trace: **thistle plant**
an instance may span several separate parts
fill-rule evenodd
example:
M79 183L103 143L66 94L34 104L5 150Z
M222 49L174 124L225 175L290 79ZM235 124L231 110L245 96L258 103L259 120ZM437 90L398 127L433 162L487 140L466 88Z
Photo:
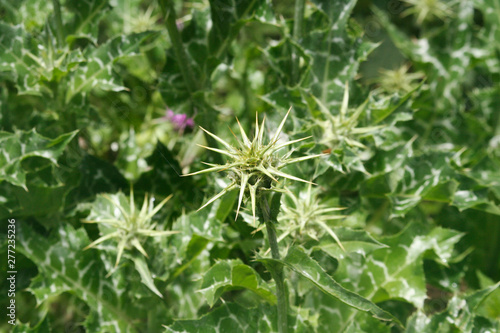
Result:
M250 198L253 218L256 219L256 213L257 199L263 191L283 191L276 186L281 178L307 183L311 182L280 171L288 165L318 157L323 154L292 158L293 149L282 156L278 156L278 151L295 143L311 138L311 136L281 143L279 142L281 131L290 112L290 108L277 129L274 135L268 143L264 145L265 117L259 127L257 115L256 117L254 140L250 140L239 121L237 120L241 135L241 140L237 139L238 147L234 146L200 126L203 131L220 143L225 149L201 146L206 149L219 153L228 157L227 163L222 165L203 163L211 167L203 170L185 175L190 176L205 173L226 171L231 181L229 185L210 199L198 210L202 209L232 190L239 188L238 206L235 219L237 219L245 194Z
M338 115L333 115L317 98L316 100L326 120L318 120L317 123L323 130L323 136L321 143L331 148L335 148L341 142L345 142L347 145L360 148L367 148L355 138L359 135L369 133L381 127L382 126L357 127L358 123L358 119L364 110L366 102L357 108L352 114L348 115L349 87L347 82L346 84L342 104Z
M101 197L110 203L113 210L111 214L105 217L97 216L96 218L82 221L85 223L98 223L103 227L99 229L106 234L102 236L84 248L86 250L94 247L110 239L114 239L118 241L117 250L117 255L115 263L116 268L125 249L136 248L143 256L149 257L142 244L147 237L158 237L167 236L178 232L176 231L165 231L155 230L156 224L151 221L153 217L165 204L173 195L168 196L155 207L154 204L154 198L148 198L148 194L145 195L141 209L139 211L135 206L133 189L131 190L129 201L120 193L114 196L105 194Z
M337 243L341 249L345 251L343 246L338 237L329 225L330 221L341 219L345 217L344 215L338 215L333 213L345 209L342 207L330 207L326 204L322 203L318 195L319 193L318 188L313 188L310 183L306 191L301 191L296 195L288 190L281 206L283 213L280 217L278 227L282 232L278 239L278 243L290 235L295 239L306 235L313 239L318 240L319 236L325 233L329 234Z
M130 13L127 9L127 12L124 16L124 29L127 33L134 32L140 32L157 29L157 23L160 18L160 14L153 14L154 10L154 6L149 6L145 11L139 10L138 12Z
M384 69L380 71L380 77L377 82L382 90L391 93L397 92L408 93L413 90L417 86L417 82L424 79L424 74L420 72L409 73L410 65L405 65L393 70Z
M237 139L238 146L234 146L212 133L200 127L205 132L222 145L225 149L201 146L207 149L221 154L228 157L228 161L223 165L205 163L209 168L188 175L194 175L204 173L226 171L231 181L227 187L207 201L199 210L207 206L228 192L239 188L239 192L236 219L245 196L250 197L252 214L255 222L257 210L261 222L266 226L269 244L273 258L279 260L280 254L276 232L277 214L279 210L279 200L273 200L273 203L278 202L278 207L269 208L269 204L264 192L284 192L279 181L282 178L312 184L311 182L283 172L281 169L288 165L318 157L323 154L292 158L293 149L281 156L278 151L293 144L311 138L307 137L285 142L279 142L280 136L287 118L290 112L290 108L278 127L274 135L266 145L264 142L265 116L260 126L256 115L255 134L251 141L239 121L237 121L241 135L241 140ZM268 267L276 284L279 333L288 332L287 320L288 304L288 296L285 289L282 264Z
M426 21L430 21L436 18L442 20L443 20L452 15L453 13L450 8L449 4L446 3L440 0L404 0L407 4L411 6L403 12L403 16L411 15L412 14L416 15L416 23L419 25Z

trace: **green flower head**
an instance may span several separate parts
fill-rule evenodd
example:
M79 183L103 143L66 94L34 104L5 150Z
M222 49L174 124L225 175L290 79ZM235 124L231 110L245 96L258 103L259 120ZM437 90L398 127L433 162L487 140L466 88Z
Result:
M434 19L438 19L443 20L453 15L453 13L450 7L450 3L444 2L440 0L402 0L411 6L403 12L403 16L411 15L412 14L416 15L416 23L421 26L424 22L433 20Z
M360 127L358 126L359 118L365 110L368 100L360 106L353 112L349 112L349 87L346 81L343 99L339 113L334 115L322 104L320 100L316 99L318 105L326 120L316 120L317 124L323 129L323 137L320 143L324 144L330 148L336 148L340 143L345 142L348 146L361 148L363 149L367 147L358 140L357 137L374 131L382 127L380 126Z
M417 85L418 81L424 79L424 74L420 72L413 73L409 72L410 65L404 65L394 70L384 69L380 71L380 77L378 81L380 86L381 90L385 91L389 93L399 92L404 93L408 93L415 89Z
M245 194L250 197L253 218L255 222L257 198L262 191L283 191L275 186L281 178L309 183L311 182L280 171L287 165L321 156L323 154L292 158L292 150L281 156L277 152L283 148L311 137L307 137L282 143L279 142L281 131L290 112L290 108L271 139L268 143L264 145L265 116L260 126L256 115L255 134L251 141L237 119L238 124L241 134L241 140L237 139L238 146L234 146L212 133L200 127L205 132L221 144L224 149L201 146L207 149L225 155L229 161L222 165L203 163L211 167L185 176L211 172L226 171L231 181L229 185L216 195L207 201L199 210L210 204L231 190L239 188L238 206L236 214L237 218Z
M94 205L95 209L92 210L88 220L82 221L85 223L99 223L102 236L84 248L85 251L109 239L114 239L118 242L117 249L117 255L115 267L118 265L124 250L132 247L137 249L143 255L148 258L148 255L141 244L147 237L154 237L165 236L177 233L177 231L173 231L155 230L156 224L151 221L153 217L164 205L172 196L167 197L155 207L153 201L149 199L146 193L141 209L139 211L135 206L133 190L131 190L129 200L121 193L114 195L104 194L98 197Z
M290 235L294 240L302 236L306 235L313 239L318 240L324 233L328 233L337 243L342 250L346 251L330 225L331 221L345 218L345 215L339 215L334 212L346 209L342 207L332 207L320 201L318 188L313 188L309 185L306 191L300 191L297 196L292 191L287 191L287 196L284 198L282 206L283 213L279 219L280 223L278 227L282 232L278 239L278 243Z

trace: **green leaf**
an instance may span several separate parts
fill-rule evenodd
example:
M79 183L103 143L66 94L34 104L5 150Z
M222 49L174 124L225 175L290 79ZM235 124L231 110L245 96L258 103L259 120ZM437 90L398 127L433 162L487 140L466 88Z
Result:
M373 100L368 107L368 109L373 120L373 124L377 124L383 121L397 110L407 102L414 93L422 87L422 83L412 90L400 97L399 94L395 94L381 98L377 100ZM408 118L404 120L409 120Z
M366 181L362 186L362 191L365 196L381 197L386 196L391 201L393 208L392 212L393 216L403 216L416 206L424 199L450 203L454 200L455 193L459 183L455 180L458 176L457 172L450 164L453 153L427 151L419 156L414 156L412 145L412 140L405 145L377 155L375 160L371 161L377 170L383 170Z
M132 56L136 54L140 46L148 42L158 35L154 32L142 32L144 33L133 34L126 36L118 36L93 50L89 51L85 56L87 60L86 64L78 67L71 77L68 83L68 89L65 98L65 102L68 103L77 95L86 93L95 88L97 88L108 91L117 91L128 90L123 85L122 81L113 71L113 66L118 60L128 56Z
M3 36L0 40L0 72L7 72L11 80L15 82L18 94L45 95L52 97L53 93L53 87L47 86L47 82L54 81L59 82L62 78L66 76L79 64L85 62L85 60L80 49L70 50L62 47L56 48L55 38L49 25L38 35L34 37L30 35L20 26L13 27L0 23L0 32Z
M4 187L6 195L9 195L12 202L4 207L9 211L5 212L0 211L0 216L14 216L18 217L37 216L40 222L49 228L49 224L45 224L40 217L53 214L59 211L64 204L66 195L69 190L68 186L61 184L50 186L46 186L27 183L27 191L18 187Z
M375 250L383 248L387 246L377 241L367 232L363 230L356 230L344 227L333 227L332 230L337 236L344 247L345 253L340 247L336 241L330 237L323 237L318 244L313 246L312 249L323 251L329 255L336 258L342 259L347 251L347 253L353 252L361 254L365 256Z
M312 7L312 14L305 16L303 24L308 29L301 40L295 42L287 37L277 44L264 50L269 63L282 84L273 90L262 96L261 99L275 108L287 110L292 104L296 110L308 108L312 114L318 112L317 102L310 102L311 95L322 103L328 111L334 114L339 112L340 107L345 88L345 83L352 80L357 72L359 65L375 49L376 44L362 41L362 29L354 22L348 26L347 22L356 1L352 0L332 1L315 1L316 8ZM301 64L299 71L300 77L292 79L290 74L294 56L298 56ZM287 85L294 85L300 82L299 86L292 88Z
M199 257L204 257L207 253L206 248L210 241L222 241L222 230L223 224L217 217L217 212L222 202L217 201L208 209L197 212L193 211L188 214L183 213L173 224L172 230L180 232L169 237L169 241L167 245L163 245L161 250L158 249L158 255L164 258L168 258L167 262L163 260L156 262L152 262L153 267L152 271L159 279L172 281L188 270L191 266L199 261ZM205 270L195 272L202 278L204 271L209 269L211 263L207 262L200 266Z
M374 317L381 320L392 321L399 323L397 319L390 314L380 308L369 300L353 292L346 289L339 284L321 268L319 264L307 255L304 251L294 246L289 249L287 256L283 260L265 259L258 260L268 264L277 263L281 263L295 271L311 282L322 291L332 297L337 298L346 304L358 310L368 312Z
M38 134L34 128L30 131L21 131L14 133L0 131L0 146L2 147L0 151L0 181L5 180L13 185L20 186L27 190L25 183L26 179L26 173L21 164L23 160L33 157L38 157L49 160L52 163L57 165L57 160L64 150L70 141L74 138L79 130L61 135L54 139L49 139Z
M52 327L51 329L50 321L47 316L44 318L38 323L32 327L28 324L25 324L21 322L17 321L11 332L14 333L39 333L52 332Z
M428 317L420 311L416 312L409 320L407 333L414 333L421 332L425 333L444 332L482 332L481 326L492 329L498 328L498 322L495 324L486 320L479 321L477 310L479 305L483 301L494 291L500 286L500 281L494 285L488 287L484 289L476 291L467 296L454 296L449 302L446 311L430 317Z
M175 200L181 197L184 206L193 200L193 195L194 187L189 177L181 177L182 173L181 167L174 154L164 145L158 140L154 151L146 160L147 164L152 168L152 170L142 173L134 188L167 196L172 193L176 194L172 200ZM179 190L178 194L175 190ZM193 202L193 208L195 207Z
M116 167L108 162L91 155L85 154L82 159L77 173L80 175L79 186L72 191L68 196L68 201L75 206L83 201L92 200L96 194L103 193L114 193L120 190L128 190L130 185Z
M499 3L494 0L473 0L474 7L479 9L484 17L484 25L480 35L487 47L499 50L498 40L500 40L500 7Z
M208 50L207 40L208 30L212 23L209 8L205 8L202 10L193 9L192 13L192 17L188 26L183 29L181 35L183 46L186 52L187 59L179 60L172 47L167 52L166 63L160 76L158 88L167 105L172 108L184 103L188 100L194 99L192 90L204 87L209 79L212 72L219 63L219 60L211 53ZM197 81L187 85L182 71L188 71L187 67L192 72ZM187 63L179 63L179 61Z
M209 242L209 240L196 234L193 234L186 248L178 253L176 253L179 258L181 265L177 266L169 271L169 280L173 280L177 277L193 264L193 263L200 256L207 246Z
M362 33L359 28L350 35L347 31L347 21L357 1L351 0L333 1L318 1L314 1L318 9L329 21L328 27L322 30L323 22L318 20L319 29L311 31L303 37L302 46L312 59L312 66L308 80L304 82L311 91L322 103L328 110L334 110L340 107L344 90L345 82L351 80L357 72L359 65L377 45L365 42L360 38ZM317 20L318 16L312 16L306 20Z
M177 223L176 229L182 230L189 229L189 233L196 234L211 241L223 241L222 232L223 222L217 218L217 212L220 206L220 202L215 202L210 210L208 209L197 212L193 211L186 215L182 215Z
M425 278L423 268L423 260L426 255L445 265L452 259L454 246L464 234L456 231L439 227L432 228L416 223L412 223L400 233L381 240L390 248L376 250L369 256L366 262L366 271L360 279L363 283L363 295L370 299L376 297L378 302L389 299L403 299L419 308L423 307L426 296ZM432 255L426 252L431 251Z
M485 301L481 303L477 310L478 314L480 314L486 317L490 318L494 320L500 320L500 289L496 289ZM477 274L479 280L480 288L485 289L494 285L495 285L494 281L482 273L478 269Z
M200 291L204 294L210 306L212 307L225 291L242 288L250 290L258 295L271 304L276 304L276 297L269 289L254 269L249 266L244 264L239 260L226 260L224 261L220 261L211 267L204 275Z
M25 29L31 33L39 31L41 27L46 24L47 20L53 12L53 3L49 1L28 0L20 1L7 0L0 3L0 10L2 13L2 21L15 25L22 24L25 28Z
M238 196L238 192L236 191L231 191L221 198L219 207L217 211L216 217L219 221L224 222L229 215L234 211L234 207Z
M489 153L473 166L462 171L467 177L462 179L461 183L455 195L453 203L461 210L472 208L486 211L493 214L500 215L500 210L497 204L498 199L500 199L500 183L498 180L500 176L500 161Z
M70 1L66 2L66 8L74 14L72 20L65 25L65 29L70 38L70 40L83 37L88 38L94 42L97 42L99 22L101 18L106 12L110 8L108 0L90 0L86 1Z
M161 298L163 298L163 296L159 290L157 288L154 283L152 276L145 258L142 256L134 256L132 259L135 265L136 270L138 271L141 277L141 282L145 285L152 291Z
M290 105L292 105L296 108L303 108L307 106L303 93L302 89L296 88L298 87L291 88L284 85L280 85L279 87L272 91L266 94L258 97L272 107L276 109L285 111L290 108Z
M233 39L237 36L239 31L243 25L252 19L256 12L269 12L272 4L267 0L216 0L210 0L212 27L208 35L209 52L219 58L226 50Z
M489 190L486 188L481 188L476 190L466 189L458 189L454 196L453 205L457 207L461 211L468 209L475 209L484 211L493 214L500 215L500 209L490 198Z
M318 315L318 325L317 332L340 332L363 333L387 333L391 332L391 325L372 317L370 313L358 311L344 303L338 299L331 297L317 289L309 291L304 295L305 299L304 303L313 311ZM346 320L355 313L355 319Z
M19 94L27 94L40 95L40 87L37 73L39 65L36 60L32 57L32 50L30 46L30 39L26 38L25 31L21 25L15 26L10 26L0 21L0 72L9 72L10 78L15 82Z
M209 86L212 74L217 67L226 57L227 52L233 41L239 35L239 31L249 22L257 20L274 23L274 15L272 15L271 2L267 0L209 0L210 8L192 9L190 24L183 28L181 34L183 45L186 51L187 59L178 60L170 48L167 52L166 65L161 74L159 82L159 89L163 98L169 107L177 106L189 100L197 99L191 87L187 87L180 69L185 64L179 64L179 61L188 63L198 83L197 88L202 89ZM224 66L232 66L229 60Z
M48 238L35 232L28 224L23 224L18 230L18 239L19 251L36 264L39 270L39 275L32 282L29 289L35 296L38 304L53 296L70 291L88 304L91 309L88 325L100 327L100 329L114 331L118 329L124 332L136 332L137 328L133 313L138 314L128 292L125 292L128 284L132 282L123 276L115 275L105 279L106 270L99 256L89 251L82 251L83 247L89 243L89 239L83 229L75 230L69 225L62 226Z
M120 147L116 162L115 163L129 181L134 181L144 172L148 170L148 166L145 160L147 156L148 151L143 145L139 145L137 141L134 129L130 129L126 136L122 136L123 140L120 140Z
M348 253L338 262L338 266L333 276L345 288L355 291L367 299L377 303L384 302L384 309L387 304L396 304L390 311L402 321L413 311L413 306L423 306L427 297L426 282L423 266L424 258L433 259L442 263L451 261L453 257L453 247L463 234L456 231L440 228L434 228L420 224L412 223L399 234L380 240L389 247L375 250L364 257L356 253ZM359 331L374 332L380 331L374 328L375 323L366 318L367 313L358 311L339 300L317 295L313 292L306 295L307 303L313 308L319 308L319 323L332 319L332 313L336 313L331 325L326 327L334 331L343 332L348 328L358 324L363 327Z
M39 223L48 229L58 225L68 192L73 189L78 180L72 177L74 173L65 174L65 167L59 167L49 163L44 165L43 161L33 157L29 163L21 163L27 169L38 168L26 174L26 184L27 191L23 188L4 181L0 185L0 217L7 218L13 216L20 218L35 217ZM63 165L67 160L67 151L61 162Z
M449 112L449 107L460 103L461 85L466 78L466 71L471 65L474 58L483 54L483 50L475 47L472 42L473 38L471 32L474 15L473 2L459 2L454 9L455 14L448 28L443 28L432 34L424 34L418 39L408 36L394 25L390 21L386 13L376 7L372 7L379 21L388 33L392 40L403 54L415 63L426 69L428 81L432 83L430 90L435 97L435 103L429 107L438 112ZM443 48L447 48L448 52L442 52Z
M290 38L285 38L277 44L269 47L263 50L264 53L276 75L284 85L289 86L294 85L292 74L293 58L295 54L305 60L306 65L300 68L299 78L304 78L309 69L309 64L312 62L310 56L306 54L304 49ZM273 95L269 95L268 99L276 99L276 90Z
M198 320L191 320L177 321L172 325L166 328L166 332L188 332L192 333L199 332L213 333L218 332L260 332L265 333L274 331L272 327L276 325L273 320L269 319L270 312L262 312L258 310L249 310L237 304L226 303Z
M263 304L256 308L246 308L236 303L223 303L220 307L197 320L179 320L166 328L166 332L201 333L232 332L246 332L273 333L278 332L277 327L277 315L275 306ZM315 332L308 321L298 315L296 316L289 316L288 321L289 331L298 333Z

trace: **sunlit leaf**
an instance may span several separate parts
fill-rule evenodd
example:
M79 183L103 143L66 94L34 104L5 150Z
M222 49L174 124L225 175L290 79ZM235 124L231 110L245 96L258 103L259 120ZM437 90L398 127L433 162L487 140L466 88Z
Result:
M210 268L204 275L200 291L205 295L211 308L214 304L225 291L234 289L243 288L247 289L255 293L271 304L276 304L276 298L259 276L250 266L244 265L240 260L233 260L229 261L220 261Z
M321 268L319 264L311 258L302 250L296 247L291 247L288 252L287 256L283 260L265 259L258 259L266 263L270 263L277 262L281 263L295 271L311 282L323 292L330 296L338 299L350 306L360 311L368 312L373 316L378 319L386 321L398 321L392 315L380 308L369 300L353 292L346 289L339 284Z
M232 331L270 333L278 332L277 327L277 319L276 308L272 306L262 305L260 307L248 309L236 303L226 303L198 320L182 320L177 321L172 325L166 327L166 332L184 332L193 333L202 331L211 332L234 332ZM307 321L302 321L300 315L295 318L289 317L289 330L295 332L314 332L312 328Z
M409 320L407 333L422 332L428 333L435 332L450 332L454 331L461 332L475 332L474 328L478 326L494 330L498 329L498 325L493 322L486 319L481 319L476 312L480 303L499 287L500 283L496 284L466 296L455 296L449 301L447 309L443 312L430 317L427 316L421 312L416 312Z
M0 142L1 146L0 155L0 181L4 180L9 182L14 185L18 186L25 187L26 172L22 167L21 162L27 158L38 157L49 160L52 163L57 165L57 160L64 150L70 141L74 138L78 131L74 131L70 133L64 134L54 139L47 138L40 135L34 130L24 132L20 131L16 133L0 132Z
M363 230L356 230L344 227L334 227L332 229L338 237L343 246L345 251L340 248L337 242L336 242L330 237L323 237L316 246L314 245L313 249L321 250L334 257L339 258L343 258L346 252L353 252L365 255L377 249L383 248L386 246L374 239L370 234Z
M155 32L146 32L125 36L119 36L90 51L85 55L87 62L79 67L73 74L68 84L68 90L65 97L66 103L70 102L75 95L88 93L92 88L98 88L104 90L117 91L128 90L123 85L122 81L113 70L113 65L121 58L134 55L138 51L139 46L149 41L157 35Z
M138 328L133 321L133 313L138 310L130 300L128 293L123 292L126 283L125 276L112 275L112 278L105 278L106 271L100 257L88 251L83 252L82 248L88 243L88 239L83 229L75 230L69 225L59 229L51 238L45 238L35 232L27 224L19 229L19 251L31 260L39 265L40 269L39 274L32 282L29 289L36 297L38 304L55 295L69 291L74 293L88 304L92 310L92 315L87 324L89 328L98 326L102 329L106 328L113 330L117 328L125 332L136 332Z

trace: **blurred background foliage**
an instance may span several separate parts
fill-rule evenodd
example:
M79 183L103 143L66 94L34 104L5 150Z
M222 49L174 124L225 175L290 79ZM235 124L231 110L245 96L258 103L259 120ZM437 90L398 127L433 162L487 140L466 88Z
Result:
M265 116L271 133L291 106L293 111L284 131L292 139L313 135L296 148L296 155L326 153L322 160L291 167L289 172L318 184L313 193L300 184L288 188L296 196L312 195L326 207L343 207L342 218L326 220L347 250L343 252L325 229L309 229L297 235L293 215L282 221L283 246L299 245L341 285L369 299L396 316L407 328L387 325L313 289L311 284L290 271L288 281L295 326L306 332L469 332L500 331L500 292L495 289L500 278L500 123L500 3L496 0L445 1L349 0L202 0L198 1L84 0L0 0L0 217L18 220L17 332L117 331L157 332L170 324L169 331L196 331L197 319L208 324L231 318L231 309L248 325L264 314L274 321L271 277L254 255L267 251L262 231L254 232L253 223L245 212L234 222L236 193L197 213L198 207L224 185L224 177L180 177L184 173L201 169L201 160L220 164L222 158L196 145L218 146L197 128L198 124L229 141L237 130L235 115L246 129L252 129L256 118ZM90 214L107 214L109 209L98 205L100 193L130 195L132 185L136 198L155 197L159 202L172 193L173 197L154 218L158 229L180 231L171 237L144 241L148 262L137 262L138 253L128 250L117 272L106 278L113 269L117 246L106 242L97 250L80 251L104 230L80 222ZM255 283L233 281L213 286L203 277L208 270L223 281L228 271L253 277ZM6 231L3 227L0 253L7 258ZM276 329L263 324L252 329L263 332ZM1 295L7 294L7 284L2 282ZM79 272L67 272L66 267L77 267ZM293 205L284 197L282 205Z

